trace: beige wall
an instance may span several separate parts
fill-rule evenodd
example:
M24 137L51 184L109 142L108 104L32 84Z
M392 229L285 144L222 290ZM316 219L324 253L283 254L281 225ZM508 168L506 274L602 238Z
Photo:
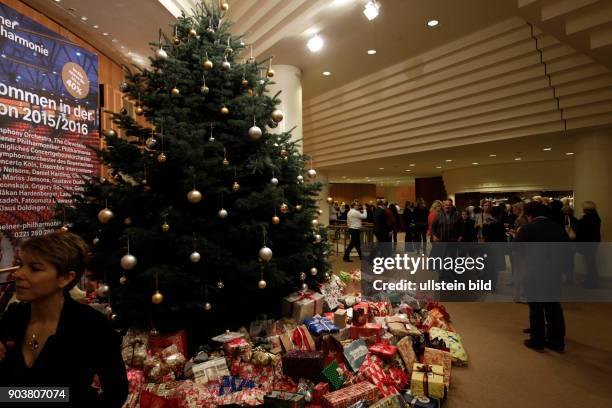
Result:
M492 192L531 191L546 190L550 191L567 190L573 190L574 182L574 169L572 160L556 161L509 163L497 165L470 167L451 170L443 172L444 184L449 195L465 192Z

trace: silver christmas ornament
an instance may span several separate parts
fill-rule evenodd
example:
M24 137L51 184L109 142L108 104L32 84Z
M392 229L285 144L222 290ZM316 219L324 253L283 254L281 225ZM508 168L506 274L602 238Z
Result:
M263 246L259 251L259 256L261 260L265 262L269 262L272 258L273 254L271 249L266 246Z
M314 237L315 243L321 243L322 239L321 235L317 234L315 234Z
M203 85L200 89L201 93L205 95L207 95L209 93L210 89L205 85Z
M210 311L212 307L212 305L208 302L207 301L204 305L204 309L207 311Z
M258 140L262 135L262 129L255 125L251 127L250 127L248 131L248 133L249 137L253 140Z
M317 228L319 224L318 220L317 219L313 219L311 222L311 224L313 228Z
M306 273L302 272L300 274L300 279L301 281L305 281L306 279Z
M126 92L128 88L128 83L126 81L122 81L120 84L120 88L121 92Z
M222 281L218 281L217 284L217 288L219 289L223 289L224 287L224 283Z
M226 210L222 208L223 209L219 210L218 215L221 219L225 219L228 215L228 214L227 210Z
M159 48L156 52L157 57L163 60L165 60L168 58L168 54L167 53L163 48Z
M279 181L276 177L272 177L270 181L272 185L276 186L277 184L278 186Z
M93 242L94 245L97 245L99 243L100 239L97 237L95 237L92 242Z
M137 261L136 257L131 254L126 254L121 258L120 263L121 267L125 270L129 270L133 269L136 265Z
M201 256L197 251L195 251L191 253L189 257L191 262L194 263L200 262Z
M107 223L114 217L114 213L109 209L107 208L103 208L98 214L98 220L102 223Z
M311 178L315 178L317 174L316 170L312 168L307 171L307 174L310 179Z
M100 297L106 297L108 294L110 290L109 286L107 284L103 283L104 284L100 284L96 291L97 295Z
M305 180L304 179L302 175L298 175L297 177L297 181L300 183L301 183Z
M149 148L153 148L157 143L157 139L156 139L153 137L148 137L145 142L146 146Z
M315 276L319 273L318 272L317 268L313 267L310 270L311 275Z
M231 67L231 65L229 61L225 60L223 61L221 66L223 70L229 70Z
M305 283L304 282L301 286L301 290L304 291L304 292L308 290L308 285Z

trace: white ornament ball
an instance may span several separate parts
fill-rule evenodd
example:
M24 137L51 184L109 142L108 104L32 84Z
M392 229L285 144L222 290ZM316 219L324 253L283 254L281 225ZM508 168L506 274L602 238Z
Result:
M225 219L228 215L228 214L227 210L226 210L222 208L223 209L219 210L218 215L221 219Z
M317 228L319 224L318 220L317 219L313 219L311 222L311 224L313 228Z
M304 282L301 286L301 290L304 292L308 290L308 285L305 283Z
M202 196L201 192L194 188L194 189L188 192L187 197L188 201L191 203L195 204L200 202L202 198Z
M262 129L255 125L251 127L250 127L248 131L248 133L249 137L253 140L258 140L262 135Z
M93 242L94 245L97 245L99 243L100 239L97 237L95 237L92 242Z
M231 65L229 61L225 60L222 63L222 69L225 70L229 70L231 67Z
M300 183L303 183L304 179L302 175L298 175L297 177L297 181Z
M163 60L164 60L168 58L168 54L167 53L163 48L159 48L156 52L157 57Z
M212 307L211 303L207 302L204 304L204 308L207 312L208 311L212 309Z
M311 178L315 178L317 174L316 170L311 168L307 172L308 177Z
M269 262L272 258L273 254L271 249L266 246L263 246L259 251L259 258L265 262Z
M217 284L218 289L223 289L224 287L224 283L222 281L218 281Z
M276 186L277 184L278 186L279 181L276 177L272 177L270 181L272 185Z
M108 285L103 283L97 288L96 292L99 297L106 297L108 294L110 290L109 286Z
M317 234L315 234L314 239L315 239L315 243L321 243L322 239L321 235Z
M136 265L137 261L136 257L131 254L127 254L122 257L120 262L121 266L124 270L129 270L133 269Z
M267 285L266 281L262 279L258 282L258 287L261 289L265 289L265 288Z
M189 257L191 262L194 263L200 262L201 256L197 251L195 251L191 253Z
M209 93L210 89L205 85L203 85L200 89L201 93L205 95L207 95Z
M313 267L310 270L311 275L315 276L319 273L318 272L317 268Z
M306 279L306 273L302 272L300 272L300 279L301 281L305 281Z

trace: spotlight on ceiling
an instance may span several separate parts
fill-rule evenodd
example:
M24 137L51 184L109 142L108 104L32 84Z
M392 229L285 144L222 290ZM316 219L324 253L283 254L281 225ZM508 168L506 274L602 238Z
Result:
M307 43L307 45L308 49L312 52L317 52L321 50L323 46L323 39L319 36L316 33Z
M439 23L439 21L434 19L430 20L427 23L428 26L434 28L432 27L436 27Z
M375 0L371 0L366 3L363 12L367 19L370 21L374 20L379 14L380 4Z
M331 74L331 72L327 71L322 72L322 75L325 76L330 76Z
M373 55L377 53L378 52L374 49L370 49L366 52L370 55Z

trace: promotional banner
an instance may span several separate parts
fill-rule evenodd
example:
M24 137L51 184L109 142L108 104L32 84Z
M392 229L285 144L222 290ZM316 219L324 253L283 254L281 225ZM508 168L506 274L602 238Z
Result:
M53 218L58 215L58 205L71 205L71 194L81 192L84 179L99 175L99 162L92 148L99 145L98 122L98 55L77 46L48 28L22 15L4 4L0 4L0 256L0 268L12 265L15 247L20 240L58 229L62 222Z

